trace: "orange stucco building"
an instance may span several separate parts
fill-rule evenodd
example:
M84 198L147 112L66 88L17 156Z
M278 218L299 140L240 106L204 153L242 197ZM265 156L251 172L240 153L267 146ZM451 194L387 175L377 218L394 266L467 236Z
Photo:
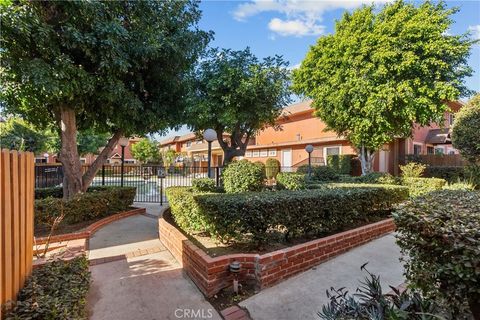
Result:
M308 163L308 154L305 150L306 146L310 144L315 148L312 154L312 164L324 164L328 155L339 154L357 154L355 150L344 137L338 137L335 132L325 130L326 126L321 120L313 115L313 110L310 105L311 101L304 101L285 107L277 122L278 128L268 127L257 134L248 146L244 158L253 161L260 161L264 162L269 158L278 158L283 168L296 167ZM447 103L451 111L445 113L444 123L440 126L436 124L425 127L414 126L411 138L399 138L386 145L376 154L373 170L398 174L398 165L404 162L405 156L410 154L457 153L450 143L450 127L453 122L454 114L462 107L462 103L455 101ZM196 163L206 161L207 143L190 132L189 134L166 139L160 143L162 148L172 148L190 158ZM212 161L214 166L222 165L223 153L217 141L212 146Z

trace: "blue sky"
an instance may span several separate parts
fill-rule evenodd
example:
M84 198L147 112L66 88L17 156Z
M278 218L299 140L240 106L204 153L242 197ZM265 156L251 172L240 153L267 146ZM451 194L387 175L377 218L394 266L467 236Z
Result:
M334 32L334 26L335 20L339 19L346 10L353 10L364 4L369 4L373 1L355 0L330 1L318 0L314 1L268 0L259 1L255 0L247 1L218 1L209 0L201 2L200 7L203 13L199 28L215 31L215 39L209 44L213 47L229 48L239 50L250 47L253 53L261 58L277 54L283 56L294 67L300 63L309 49L320 36ZM462 34L470 30L475 38L480 38L480 1L476 0L468 1L446 1L449 7L459 7L460 11L453 16L454 23L448 33L455 34ZM467 79L467 85L471 90L480 91L480 43L473 47L469 63L475 72L473 76ZM383 4L385 0L376 0L375 3ZM181 134L187 131L184 127L179 133Z

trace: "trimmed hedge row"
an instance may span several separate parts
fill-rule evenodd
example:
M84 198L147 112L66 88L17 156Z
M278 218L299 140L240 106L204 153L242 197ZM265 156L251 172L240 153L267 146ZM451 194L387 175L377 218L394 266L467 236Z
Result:
M394 216L398 232L397 241L402 250L409 258L404 260L407 279L424 292L425 296L442 300L442 304L453 313L461 311L467 303L477 320L480 316L480 193L469 191L437 191L408 201L403 204L395 211ZM457 313L458 319L464 318Z
M434 191L440 190L446 185L446 181L444 179L434 178L402 178L402 185L409 187L409 192L411 197L417 197L428 193Z
M278 173L276 179L278 188L280 189L295 190L301 190L306 188L306 175L301 173L289 172L282 172Z
M327 166L333 169L336 173L341 174L346 174L350 175L352 172L352 160L357 156L353 155L328 155L327 158Z
M196 179L192 179L192 187L195 191L202 192L216 192L217 190L216 183L214 179L208 178L194 178Z
M97 218L101 218L111 214L127 210L133 203L136 193L136 187L106 187L105 189L99 190L94 190L86 193L80 194L69 200L64 200L61 198L55 198L51 197L39 200L35 200L35 225L49 225L54 218L61 215L62 211L65 213L63 224L72 224Z
M85 256L81 256L68 261L59 260L51 262L40 268L34 269L20 293L13 309L6 314L6 319L57 319L61 320L74 319L88 319L88 313L86 308L87 298L90 282L89 263Z
M39 188L35 189L35 199L44 199L48 197L61 198L63 197L63 188L61 187L52 187L48 188ZM109 189L107 188L112 188L112 186L92 186L87 189L87 192L98 191L104 191Z
M268 231L273 229L284 230L286 236L299 235L329 233L341 230L359 221L368 220L370 215L392 209L393 204L400 202L408 197L407 189L400 186L357 185L347 184L336 184L317 190L281 191L273 192L253 192L234 194L201 194L193 192L191 188L179 187L168 188L167 193L173 217L179 226L187 232L196 231L206 231L212 236L222 241L239 240L250 234L253 241L259 243L265 240L268 236Z
M312 166L311 169L311 178L312 180L323 181L338 181L340 180L340 176L333 168L326 166ZM297 169L297 173L308 174L309 170L309 166L307 165L302 165Z

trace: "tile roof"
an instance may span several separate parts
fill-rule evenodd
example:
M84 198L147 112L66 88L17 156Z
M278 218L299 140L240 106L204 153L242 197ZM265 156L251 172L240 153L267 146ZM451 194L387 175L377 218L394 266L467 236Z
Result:
M428 144L446 144L451 143L449 128L441 128L439 129L433 129L429 130L428 134L425 141Z

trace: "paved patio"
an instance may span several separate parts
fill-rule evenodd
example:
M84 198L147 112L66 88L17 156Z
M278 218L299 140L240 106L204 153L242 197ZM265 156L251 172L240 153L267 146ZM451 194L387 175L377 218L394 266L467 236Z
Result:
M106 259L120 255L126 255L126 257L116 261L91 266L92 278L92 284L89 294L88 301L89 315L92 320L99 320L168 319L222 319L193 283L183 272L179 264L163 246L158 239L158 226L157 219L162 213L164 209L157 204L147 204L135 203L135 206L147 208L147 215L134 216L117 221L99 230L90 240L90 258L97 259ZM152 246L156 252L152 253Z

